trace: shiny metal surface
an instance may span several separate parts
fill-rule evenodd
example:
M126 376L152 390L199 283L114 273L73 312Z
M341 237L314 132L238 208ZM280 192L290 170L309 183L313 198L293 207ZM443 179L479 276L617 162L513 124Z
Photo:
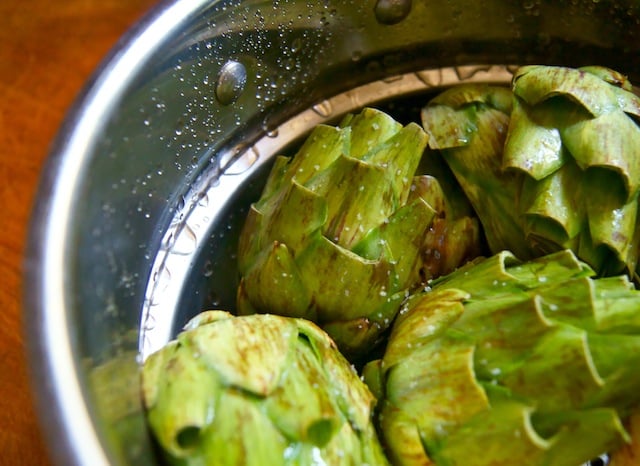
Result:
M477 1L410 2L399 10L388 10L387 1L225 1L179 0L163 4L127 37L98 72L62 128L43 179L34 214L26 264L25 295L28 331L44 426L60 465L155 465L139 405L136 361L169 337L184 316L175 315L179 306L201 306L227 305L233 298L233 272L214 258L233 259L232 242L217 241L226 231L226 221L215 222L221 211L239 223L243 212L232 212L236 202L246 203L261 188L248 177L313 124L375 100L446 84L447 75L457 80L478 79L494 65L531 63L600 64L614 67L640 82L640 6L635 2L585 1ZM230 82L224 75L225 67L232 70ZM228 177L218 177L227 168Z

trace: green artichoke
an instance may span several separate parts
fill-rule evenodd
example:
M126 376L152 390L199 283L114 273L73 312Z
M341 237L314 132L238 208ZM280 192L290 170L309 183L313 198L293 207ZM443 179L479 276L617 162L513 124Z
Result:
M478 259L431 283L431 289L412 295L394 323L384 357L365 366L365 380L379 399L380 428L391 462L396 465L534 465L575 466L630 441L622 422L640 403L640 378L636 377L640 361L640 291L636 291L626 275L596 279L595 272L568 249L523 263L505 251L486 259Z
M353 465L387 465L370 418L375 399L354 370L337 350L332 340L315 325L305 320L266 315L235 317L224 311L209 311L196 316L176 339L147 359L143 367L143 398L150 427L169 463L177 465L213 465L217 466L284 465L296 466L330 464Z
M479 241L479 226L455 206L448 206L437 180L428 176L415 176L427 142L427 135L415 122L404 126L381 111L368 108L358 114L347 116L338 127L323 125L316 127L293 158L278 157L259 201L251 207L239 240L238 266L241 276L237 304L239 314L268 313L308 319L317 323L330 334L343 352L351 357L370 351L393 320L407 293L431 273L423 264L424 257L434 253L450 268L467 257ZM451 212L451 221L445 230L427 237L433 220L445 212ZM453 235L464 233L470 240L459 240L464 247L452 252L442 245Z
M514 105L504 152L504 168L520 170L527 175L522 179L520 199L517 208L522 217L527 241L531 247L545 253L569 247L599 272L606 274L635 271L637 261L638 233L638 194L640 190L640 129L635 119L640 117L640 99L632 92L630 83L619 73L603 67L568 68L545 66L527 66L518 70L513 79Z
M640 132L636 120L640 115L640 99L632 92L630 83L616 71L600 67L570 68L546 66L524 66L514 74L512 90L488 85L471 84L454 87L434 99L422 111L422 123L430 137L429 146L442 153L477 212L492 253L510 249L520 259L527 259L570 248L601 275L613 275L623 272L635 273L640 239L638 200L640 189Z

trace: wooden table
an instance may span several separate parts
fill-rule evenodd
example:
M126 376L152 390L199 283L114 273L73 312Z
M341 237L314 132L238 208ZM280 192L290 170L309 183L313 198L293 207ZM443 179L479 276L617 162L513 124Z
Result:
M24 353L24 339L21 320L21 266L30 206L35 195L39 174L49 146L68 107L93 70L126 29L154 4L157 0L68 0L51 2L47 0L0 1L0 198L3 202L2 230L0 237L0 362L0 466L29 466L50 465L32 405Z

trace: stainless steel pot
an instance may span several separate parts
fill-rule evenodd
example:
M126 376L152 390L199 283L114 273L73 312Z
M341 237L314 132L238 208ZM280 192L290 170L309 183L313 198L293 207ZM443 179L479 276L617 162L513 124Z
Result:
M189 316L211 306L233 310L236 283L234 257L236 234L248 204L257 197L271 154L283 152L312 126L366 104L386 105L386 100L401 98L405 108L420 104L423 94L459 81L474 80L508 81L510 66L528 63L611 66L640 83L640 5L634 0L415 0L231 1L179 0L162 4L126 36L99 69L61 128L43 176L32 219L24 286L26 331L41 419L57 465L137 465L156 464L140 408L137 369L139 361L173 335Z

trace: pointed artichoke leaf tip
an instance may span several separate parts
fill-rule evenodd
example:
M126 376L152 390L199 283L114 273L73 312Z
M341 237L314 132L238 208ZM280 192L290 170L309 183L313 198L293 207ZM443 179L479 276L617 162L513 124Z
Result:
M317 173L325 169L348 150L351 139L351 128L341 128L325 125L319 125L314 128L301 147L292 159L286 172L283 176L284 180L294 179L299 183L304 184Z
M396 135L402 128L402 124L398 122L389 115L379 110L370 107L366 107L359 113L354 115L348 121L348 127L351 133L350 146L346 155L359 160L365 160L369 158L372 150L381 145Z

